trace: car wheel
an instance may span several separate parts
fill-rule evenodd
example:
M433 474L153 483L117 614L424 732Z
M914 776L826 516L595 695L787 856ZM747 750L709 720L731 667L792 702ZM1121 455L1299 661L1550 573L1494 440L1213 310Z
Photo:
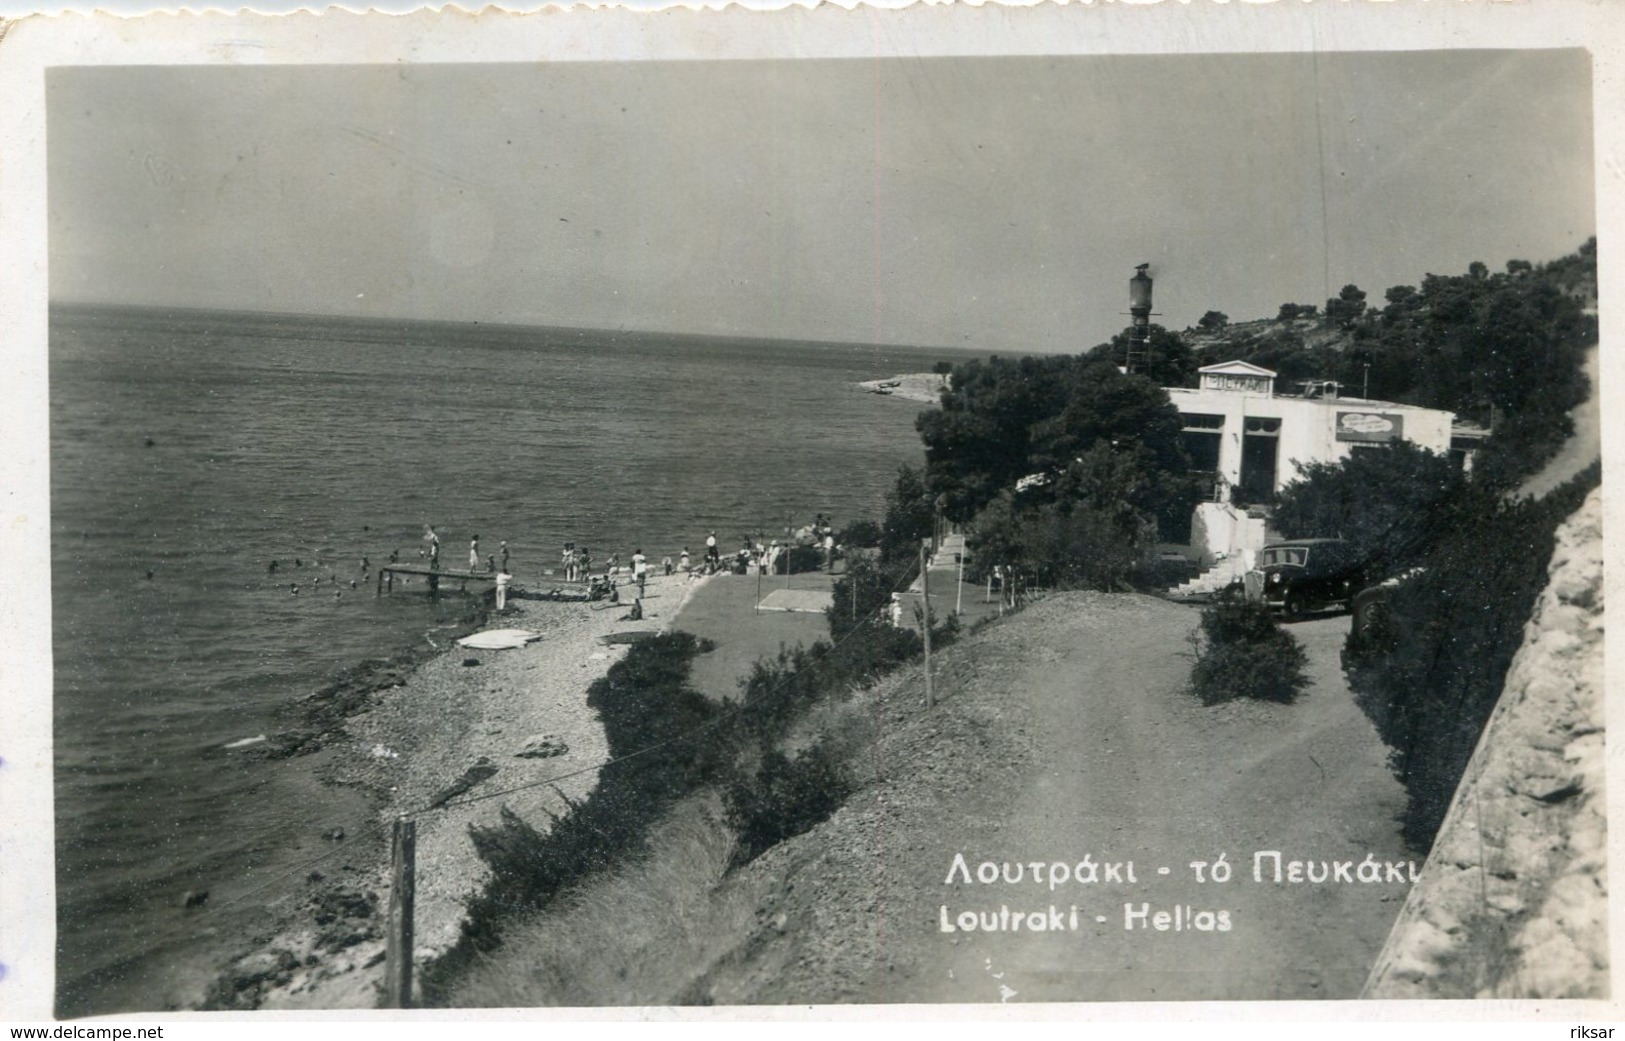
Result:
M1285 596L1283 602L1283 614L1285 619L1289 621L1297 621L1303 617L1305 605L1302 594L1295 592L1288 592Z

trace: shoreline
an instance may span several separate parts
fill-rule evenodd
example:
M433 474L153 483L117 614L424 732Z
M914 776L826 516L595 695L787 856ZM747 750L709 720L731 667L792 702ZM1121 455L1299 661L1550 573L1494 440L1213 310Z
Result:
M297 744L285 756L315 752L309 772L319 787L354 792L373 806L368 828L333 850L332 859L268 898L271 934L219 965L185 1006L212 1010L375 1008L381 983L388 890L390 821L409 811L417 822L415 958L419 963L443 954L459 938L465 898L479 891L489 873L469 838L469 828L498 825L504 806L538 828L593 790L608 753L602 726L586 702L587 688L624 654L626 645L604 645L599 638L618 631L673 628L682 609L706 575L650 575L643 621L623 620L631 606L510 599L503 613L488 605L483 624L458 625L455 638L486 628L523 628L542 633L541 639L520 648L495 651L447 647L420 655L416 649L350 670L325 691L337 700L314 711L331 725L315 734L315 748Z
M897 397L903 400L930 405L938 405L941 392L950 386L949 377L935 373L902 373L889 378L857 382L855 386L868 392L880 395Z

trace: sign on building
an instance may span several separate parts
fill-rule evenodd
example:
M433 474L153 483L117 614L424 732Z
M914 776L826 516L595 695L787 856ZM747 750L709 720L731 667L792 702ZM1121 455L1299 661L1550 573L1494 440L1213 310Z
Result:
M1382 443L1401 439L1403 435L1403 415L1390 413L1339 411L1336 416L1335 440L1346 442Z

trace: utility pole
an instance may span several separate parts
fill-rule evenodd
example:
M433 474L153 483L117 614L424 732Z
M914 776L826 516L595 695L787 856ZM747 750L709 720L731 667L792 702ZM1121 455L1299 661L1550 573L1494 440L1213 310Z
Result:
M935 703L932 672L931 615L928 569L929 562L926 553L926 543L922 541L920 549L922 592L924 607L922 626L924 643L924 678L927 707L934 707Z
M963 552L956 554L956 597L955 616L961 615L962 611L963 576Z
M392 838L392 862L390 899L386 929L386 976L383 1003L384 1008L406 1009L412 1006L415 884L415 822L403 816L395 820Z

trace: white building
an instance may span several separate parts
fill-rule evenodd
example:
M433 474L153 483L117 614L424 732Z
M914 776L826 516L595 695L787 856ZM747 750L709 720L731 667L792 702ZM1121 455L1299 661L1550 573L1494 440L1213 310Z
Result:
M1265 518L1244 506L1265 501L1299 476L1307 463L1335 463L1359 451L1382 451L1400 439L1441 454L1451 452L1453 414L1444 410L1340 396L1336 383L1310 383L1302 396L1277 396L1274 390L1276 373L1238 360L1202 367L1199 389L1168 388L1169 397L1183 418L1183 440L1195 470L1213 475L1214 500L1199 505L1192 523L1191 548L1206 563L1253 552L1265 544Z

